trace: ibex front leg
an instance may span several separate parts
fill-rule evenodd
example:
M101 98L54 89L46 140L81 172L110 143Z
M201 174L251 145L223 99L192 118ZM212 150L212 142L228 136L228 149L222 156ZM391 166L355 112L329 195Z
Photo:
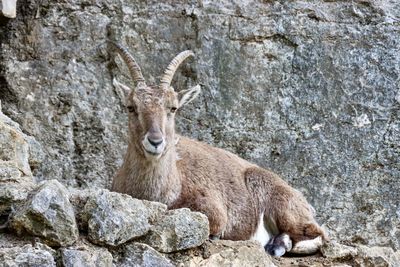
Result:
M200 212L204 214L208 217L210 230L210 239L216 239L223 238L224 233L227 225L228 219L227 214L226 207L223 207L222 201L218 201L215 195L213 197L212 192L205 192L203 190L196 192L190 192L190 194L185 194L170 208L175 208L186 207L191 209L191 210Z

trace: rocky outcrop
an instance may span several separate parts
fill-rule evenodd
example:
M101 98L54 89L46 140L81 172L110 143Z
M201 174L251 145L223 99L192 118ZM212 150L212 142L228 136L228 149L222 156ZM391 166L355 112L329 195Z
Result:
M127 126L123 103L112 85L112 78L116 77L129 85L128 72L119 58L109 52L104 42L108 37L117 40L128 47L142 67L144 76L153 83L171 58L183 49L192 49L197 57L181 67L173 85L180 90L197 83L202 84L202 95L179 113L177 127L184 134L232 151L262 166L272 169L305 194L317 210L318 220L326 226L332 237L356 243L400 248L400 224L398 213L400 179L399 150L400 122L399 59L400 37L400 7L397 1L220 1L143 2L139 1L46 1L30 0L25 3L18 2L17 18L10 20L2 19L0 59L0 95L5 113L20 123L22 131L33 136L44 146L45 160L32 170L39 180L56 178L65 185L87 188L106 187L120 164L125 150ZM3 171L15 177L25 170L14 165ZM21 198L11 187L9 195Z
M294 265L309 266L368 266L397 266L400 261L400 252L388 247L371 247L356 245L345 245L333 242L325 244L321 251L322 255L309 257L283 258L271 258L259 244L251 241L228 241L224 240L208 241L209 226L206 216L188 209L167 210L165 204L135 199L129 196L102 189L89 189L83 190L66 187L56 180L48 180L35 184L30 179L31 189L26 191L26 196L9 203L11 209L3 211L7 222L0 227L0 266L85 266L89 267L134 266L234 266L240 267L251 266L290 266ZM17 130L19 126L0 113L0 124L7 121L11 131ZM6 180L1 181L3 186L13 182L17 187L26 188L23 183ZM14 137L11 135L1 140L7 144L11 144ZM11 155L4 153L9 159L15 152L11 149ZM37 154L29 154L29 158ZM26 151L30 150L29 144Z
M112 78L116 77L129 85L128 72L119 58L110 53L104 43L107 38L115 39L128 47L142 67L145 77L153 83L173 56L184 49L193 49L197 58L181 66L173 85L178 91L196 83L202 84L202 95L192 104L180 112L176 127L184 134L232 151L262 166L271 168L304 194L316 208L319 222L323 223L332 237L356 248L357 252L349 248L333 248L323 259L330 263L345 255L363 266L393 263L393 257L382 256L400 248L399 192L400 184L400 90L399 78L400 68L400 4L391 0L335 1L182 1L178 2L106 1L50 1L28 0L17 2L17 18L10 20L0 16L0 96L4 112L15 121L0 113L0 223L6 222L12 210L22 215L21 204L30 205L38 191L35 181L57 179L67 189L79 228L85 235L89 228L81 214L90 196L87 191L70 188L90 189L95 195L99 188L106 188L122 159L126 144L127 122L121 98L112 85ZM23 230L42 238L42 242L53 245L50 236L24 229L39 217L24 217ZM44 209L39 221L51 221ZM23 246L13 248L9 255L15 255ZM362 252L362 244L376 252ZM43 250L32 247L25 249L30 253ZM10 266L17 256L10 256ZM110 242L117 245L119 237ZM214 256L218 262L224 256ZM60 203L67 203L67 195ZM228 252L235 257L242 254ZM92 236L92 241L100 238Z

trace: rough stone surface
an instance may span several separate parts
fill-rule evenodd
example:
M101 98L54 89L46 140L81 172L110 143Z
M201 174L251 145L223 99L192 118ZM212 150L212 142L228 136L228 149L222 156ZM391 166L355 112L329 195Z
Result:
M168 253L191 248L199 246L207 240L209 236L209 223L207 218L204 214L197 212L192 212L188 209L183 209L171 210L153 227L151 229L149 233L146 237L146 243L161 252Z
M113 267L113 258L110 252L106 248L96 247L89 245L80 245L82 246L77 246L66 248L61 249L61 258L62 266L67 267Z
M108 36L128 46L142 67L145 76L152 83L175 54L190 47L197 57L183 65L175 78L174 87L180 90L197 83L204 85L200 98L181 111L177 126L182 133L235 152L247 159L274 170L304 193L317 210L318 220L326 225L332 237L354 243L400 248L400 194L395 188L400 188L400 78L400 2L391 0L239 1L90 1L29 0L18 6L17 19L0 21L0 95L5 113L20 124L24 132L35 137L45 148L44 162L32 171L39 179L57 178L66 184L85 187L106 186L121 162L126 144L126 117L121 100L111 83L113 76L129 84L127 71L119 58L108 54L103 43Z
M2 113L0 103L0 215L5 215L12 209L12 205L22 201L26 199L28 192L34 188L31 167L33 162L40 162L41 158L38 156L31 155L30 151L36 150L41 151L35 146L36 142L33 138L26 135L22 132L18 124Z
M155 250L146 244L138 243L127 244L120 252L119 250L118 258L116 258L114 262L116 266L127 267L171 267L175 266L165 257L160 253Z
M192 251L179 253L174 255L169 256L174 259L177 266L186 267L195 267L200 266L204 267L208 266L245 267L271 267L276 266L271 256L270 257L258 243L250 241L240 241L236 242L224 240L219 240L217 241L207 242L201 247Z
M83 212L86 204L90 197L92 197L100 193L101 189L83 189L71 188L72 187L68 188L68 189L70 193L70 197L69 199L74 208L74 212L76 216L76 220L78 225L78 228L84 231L87 231L87 216L88 215Z
M395 251L389 247L369 247L362 245L349 246L334 242L326 244L321 248L322 255L315 255L303 257L290 257L274 258L278 266L299 266L322 267L328 266L343 267L353 266L356 267L373 267L377 266L396 267L400 266L400 251Z
M46 243L50 245L59 246L71 245L78 239L78 230L72 205L69 201L69 194L65 187L55 180L43 181L39 186L26 201L27 202L16 209L11 221L11 227L19 233L27 232L30 234L43 238Z
M400 266L400 251L394 252L393 249L386 247L372 247L360 246L358 249L358 254L355 260L356 265L362 267L395 267Z
M35 188L34 184L30 182L20 183L15 184L11 182L12 183L8 183L0 184L0 215L6 216L11 212L14 206L19 204L26 200L30 191L31 191Z
M3 114L0 109L0 181L3 182L9 180L13 181L17 181L23 177L32 177L31 170L29 164L29 145L27 141L28 137L23 133L19 127L19 125Z
M343 260L350 259L355 258L353 257L357 255L357 249L353 247L348 246L337 243L325 243L321 248L321 252L322 254L325 258Z
M107 191L109 190L101 190L99 193L89 198L84 208L82 217L84 222L87 222L88 236L91 241L98 244L105 244L115 246L126 242L134 238L142 236L148 232L151 227L151 224L156 218L161 216L167 209L166 205L160 203L138 200L126 195Z
M19 266L30 267L55 267L56 263L54 255L55 255L55 251L45 245L39 243L34 246L30 245L25 245L21 247L0 248L0 266L5 267L15 267Z

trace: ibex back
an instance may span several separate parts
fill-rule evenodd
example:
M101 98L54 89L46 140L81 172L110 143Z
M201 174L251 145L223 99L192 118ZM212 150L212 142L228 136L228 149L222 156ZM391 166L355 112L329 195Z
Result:
M129 139L127 151L122 165L113 180L112 190L130 195L136 198L162 202L168 205L170 209L185 207L204 213L209 219L211 236L234 240L246 240L250 239L259 241L271 255L280 256L287 251L307 254L316 252L326 238L325 231L315 222L313 209L300 192L294 189L278 176L270 171L248 162L229 152L176 134L174 119L177 110L194 99L199 94L201 89L198 85L185 91L176 92L171 86L173 75L180 64L187 58L194 55L191 51L185 51L177 55L168 66L158 86L147 86L137 62L123 47L115 43L111 43L121 56L127 65L135 85L132 89L114 80L114 86L125 93L127 109L129 113Z

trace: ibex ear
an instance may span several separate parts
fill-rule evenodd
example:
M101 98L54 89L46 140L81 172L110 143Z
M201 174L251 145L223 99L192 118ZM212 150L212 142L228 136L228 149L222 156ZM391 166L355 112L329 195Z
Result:
M117 91L117 94L123 99L121 100L125 100L129 94L131 90L129 87L119 82L114 78L113 80L113 84Z
M201 90L200 84L195 86L189 89L181 91L178 93L179 99L179 108L195 99L199 94Z

